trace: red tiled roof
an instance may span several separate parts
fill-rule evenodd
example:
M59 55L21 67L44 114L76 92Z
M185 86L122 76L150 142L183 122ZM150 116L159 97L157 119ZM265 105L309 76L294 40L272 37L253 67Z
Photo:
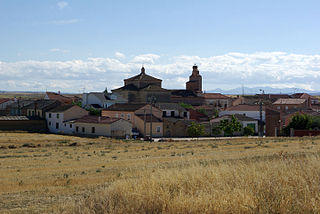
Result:
M102 116L98 116L88 115L76 120L75 122L84 123L89 123L106 124L111 124L121 119L119 118L114 118Z
M205 93L201 95L206 99L229 99L229 97L224 95L220 93Z
M195 110L191 109L189 109L190 116L190 120L202 121L207 120L208 120L208 119L207 115L201 113Z
M259 111L260 107L259 105L250 105L240 104L242 105L232 106L230 107L225 110L226 111ZM262 106L263 110L265 109L264 105L263 108Z
M6 98L2 98L4 99L0 99L0 104L4 103L8 101L10 101L10 99Z
M162 120L158 118L153 115L152 118L152 122L162 122ZM147 123L151 122L151 115L149 114L150 115L146 115L146 122L149 122ZM141 114L135 116L139 117L141 120L145 121L144 120L144 115L139 115Z
M272 104L279 105L283 104L288 105L293 105L302 104L306 102L306 100L304 99L296 99L290 98L288 99L279 99L275 102Z
M65 104L72 104L73 100L72 98L66 97L62 95L52 92L46 92L47 95L50 100L57 100Z

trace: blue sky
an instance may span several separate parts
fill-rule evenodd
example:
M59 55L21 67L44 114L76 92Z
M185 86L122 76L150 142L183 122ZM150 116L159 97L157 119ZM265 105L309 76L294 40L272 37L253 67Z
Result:
M68 0L62 1L44 0L0 0L0 78L0 90L58 90L77 93L80 87L89 90L101 90L105 87L112 88L122 85L123 78L139 73L139 67L144 64L148 73L163 79L165 88L182 88L193 64L197 63L203 76L206 89L239 87L242 83L247 86L270 85L277 87L302 87L307 89L320 90L316 83L320 80L320 60L319 52L320 44L320 1L270 0L255 1L251 0L236 1L227 0L223 1L159 0L114 1L98 0ZM265 76L265 81L255 81L256 77L261 77L266 71L274 76Z

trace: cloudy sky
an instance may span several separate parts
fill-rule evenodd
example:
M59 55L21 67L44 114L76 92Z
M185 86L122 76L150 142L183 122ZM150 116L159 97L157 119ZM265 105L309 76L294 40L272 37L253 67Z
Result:
M70 92L101 91L105 88L112 89L123 85L123 79L138 74L142 65L146 67L146 72L163 80L163 86L167 88L183 88L191 72L193 64L197 64L202 75L204 90L237 88L243 85L247 87L267 86L278 87L292 87L320 91L320 12L320 1L303 0L283 0L279 1L269 0L227 0L223 1L209 0L138 0L134 1L128 0L68 0L62 1L44 0L0 0L0 90L55 91Z

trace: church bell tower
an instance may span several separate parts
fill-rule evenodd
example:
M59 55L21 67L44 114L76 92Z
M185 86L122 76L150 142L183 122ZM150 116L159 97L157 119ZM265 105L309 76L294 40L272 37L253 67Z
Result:
M202 93L202 77L199 73L198 66L194 64L192 74L189 78L189 80L186 84L186 89L198 94L198 93Z

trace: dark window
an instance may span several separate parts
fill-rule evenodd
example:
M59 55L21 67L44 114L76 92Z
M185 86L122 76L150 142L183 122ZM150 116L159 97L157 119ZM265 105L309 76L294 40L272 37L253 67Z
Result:
M79 127L77 125L76 130L76 132L79 132Z
M166 117L166 111L163 111L163 117Z
M187 117L187 112L184 112L184 117Z
M92 127L92 133L95 133L95 127Z
M56 129L59 129L59 123L56 123Z
M49 113L49 117L50 119L52 115L50 114L52 113Z
M49 126L51 126L51 122L49 122Z
M173 111L171 111L171 117L174 117L175 116L175 112Z
M66 123L64 125L66 128Z
M57 118L59 118L59 114L57 114Z
M82 132L84 133L85 132L85 128L83 126L82 128Z
M72 124L70 124L70 128L72 128Z

